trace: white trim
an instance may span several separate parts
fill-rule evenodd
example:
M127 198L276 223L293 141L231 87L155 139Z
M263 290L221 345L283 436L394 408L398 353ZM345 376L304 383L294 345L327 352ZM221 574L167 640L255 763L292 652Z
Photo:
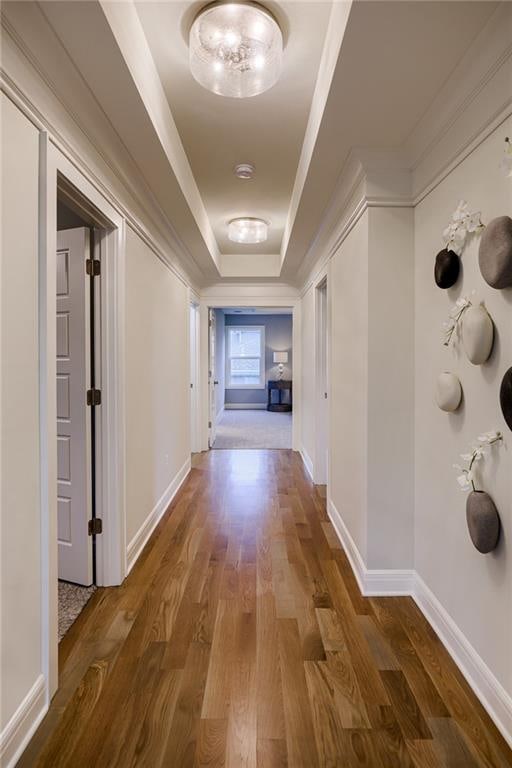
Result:
M302 444L299 451L306 469L310 478L312 482L314 482L313 477L313 462L311 458L303 445Z
M47 711L47 701L45 679L41 673L0 734L0 764L6 768L14 768L21 755L26 747Z
M418 574L416 572L412 596L416 603L431 625L477 697L509 745L512 747L512 697L508 694L443 606Z
M127 547L127 574L130 572L157 525L191 470L191 459L189 457L170 483L158 501L153 509L129 543Z
M225 403L224 408L226 410L266 410L267 406L267 403Z
M56 304L55 285L57 181L58 174L64 176L88 202L92 204L111 225L110 231L105 230L102 240L101 319L101 385L104 396L97 418L98 447L97 499L105 530L97 542L96 557L97 583L103 586L120 584L125 576L125 472L124 351L124 261L125 225L121 215L51 141L49 135L42 133L40 141L40 225L39 268L40 386L41 479L41 513L42 645L43 673L48 681L50 699L58 686L57 582L58 575L57 528L57 510L56 370L55 332Z
M360 553L334 503L329 499L327 505L328 514L350 563L361 592L365 596L385 596L400 595L411 596L438 636L469 685L507 742L512 748L512 698L506 691L441 603L415 570L375 570L367 569Z
M363 559L353 539L340 514L331 499L328 499L327 504L328 515L335 529L339 539L346 553L362 594L366 596L409 596L413 593L414 579L414 569L367 569Z

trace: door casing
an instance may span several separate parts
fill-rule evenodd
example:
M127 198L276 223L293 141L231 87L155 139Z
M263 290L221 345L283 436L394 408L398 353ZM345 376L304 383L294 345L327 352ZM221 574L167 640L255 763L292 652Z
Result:
M56 373L56 293L55 288L57 233L57 191L74 197L74 202L90 216L96 217L100 235L96 246L101 252L102 269L101 292L101 344L102 404L96 422L96 514L103 519L103 533L96 540L96 582L103 586L121 584L126 572L124 445L125 426L124 405L124 311L125 223L123 217L50 139L46 131L40 131L40 203L39 290L41 509L42 657L44 674L48 684L46 694L49 701L58 688L57 504Z
M250 296L244 296L244 291L242 286L239 293L227 296L205 297L200 300L200 388L201 436L201 450L208 451L209 431L208 425L209 401L208 364L209 358L209 332L208 322L210 309L220 309L232 307L291 308L293 324L292 339L293 358L292 363L293 395L292 428L292 449L299 452L301 448L300 444L301 383L301 299L290 296L280 297L251 291Z

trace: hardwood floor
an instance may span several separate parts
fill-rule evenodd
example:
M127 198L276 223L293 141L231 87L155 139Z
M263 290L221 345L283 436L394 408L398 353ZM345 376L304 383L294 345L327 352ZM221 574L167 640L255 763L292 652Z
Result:
M98 590L60 646L60 686L49 711L18 765L80 768L220 766L315 768L395 768L511 768L512 754L413 601L408 598L363 599L325 512L325 500L307 479L299 455L288 451L216 451L195 456L192 472L122 587Z

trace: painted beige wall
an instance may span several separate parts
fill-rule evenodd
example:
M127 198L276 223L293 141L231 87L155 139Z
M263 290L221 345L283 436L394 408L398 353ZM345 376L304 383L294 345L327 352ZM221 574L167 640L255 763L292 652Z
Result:
M127 226L126 249L126 518L127 542L131 541L171 482L190 456L190 419L188 355L188 336L189 304L187 287L166 268L132 229Z
M1 303L1 473L1 667L2 671L0 729L5 726L41 673L41 632L40 595L41 587L40 534L39 420L38 283L38 132L2 93L1 100L1 160L2 174L1 271L0 289Z
M512 289L497 291L487 286L480 274L477 257L479 237L473 238L463 253L463 274L456 286L448 291L438 290L433 281L434 256L441 246L441 235L461 197L468 201L471 210L481 210L483 221L488 223L494 216L512 213L512 183L498 168L506 136L512 135L512 122L509 118L415 208L415 290L416 294L415 331L415 559L418 572L507 691L512 695L512 434L502 418L498 397L502 375L512 363ZM475 551L469 539L465 519L466 494L459 491L453 466L479 434L489 429L502 429L506 443L495 450L482 467L481 486L492 495L500 513L503 529L500 546L494 553L484 556ZM442 324L458 296L471 294L474 289L477 301L483 299L496 325L496 342L491 359L482 367L471 365L458 345L448 351L441 343ZM464 390L464 401L460 410L451 415L440 411L434 403L434 388L437 374L449 369L459 376Z
M366 537L367 533L367 474L368 372L368 214L365 213L342 243L331 262L330 269L331 312L330 419L330 497L343 519L363 558L367 555Z
M301 379L302 385L302 400L301 404L302 412L301 417L302 431L301 440L302 450L308 463L315 461L315 410L314 405L316 400L315 393L316 389L315 370L315 289L312 285L305 294L302 300L302 325L301 329L302 359Z

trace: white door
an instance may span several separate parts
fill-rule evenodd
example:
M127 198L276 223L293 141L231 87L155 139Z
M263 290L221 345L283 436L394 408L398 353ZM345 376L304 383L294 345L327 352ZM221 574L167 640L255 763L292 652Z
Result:
M209 309L209 372L208 376L209 388L209 447L212 448L216 435L216 385L217 387L215 362L216 354L216 318L214 309Z
M92 515L91 438L90 410L85 403L90 377L90 279L86 274L85 262L89 255L89 232L87 227L57 232L57 441L58 495L58 575L61 579L84 585L90 585L93 579L92 558L92 537L88 535L88 522Z

